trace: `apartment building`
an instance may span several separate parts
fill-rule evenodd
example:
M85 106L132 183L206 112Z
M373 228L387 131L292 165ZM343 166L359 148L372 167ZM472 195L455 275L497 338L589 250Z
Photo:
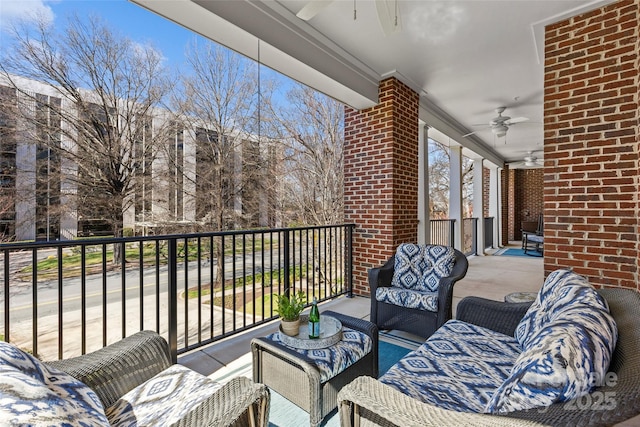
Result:
M212 215L224 215L223 226L228 229L280 226L282 220L278 215L283 190L278 176L282 169L282 150L277 142L238 131L222 136L213 125L192 120L167 124L170 115L157 110L154 118L140 121L141 130L133 152L137 157L134 199L123 211L123 229L128 232L147 234L171 231L212 230ZM21 90L17 90L6 80L0 79L0 203L0 234L4 239L27 240L62 240L110 233L110 227L91 200L100 195L92 194L92 187L78 187L77 182L84 179L82 171L72 160L60 155L56 147L73 147L75 136L63 118L74 113L74 105L47 84L18 77L11 77ZM142 148L163 128L163 149L152 155ZM221 160L221 151L214 149L223 141L232 147ZM56 114L57 108L65 114Z

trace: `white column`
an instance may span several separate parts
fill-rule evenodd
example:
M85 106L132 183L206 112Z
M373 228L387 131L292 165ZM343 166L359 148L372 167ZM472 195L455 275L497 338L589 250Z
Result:
M462 147L458 145L449 147L450 159L450 177L449 200L449 219L454 220L454 234L453 247L462 251L462 240L463 236L462 229L463 221L462 198Z
M490 198L489 215L494 217L494 234L493 238L494 246L498 249L501 245L501 228L502 224L501 217L501 210L502 206L501 201L501 182L500 178L501 172L501 168L491 168L490 173Z
M418 244L426 244L430 243L430 225L429 192L429 162L428 157L429 153L428 146L428 131L429 127L424 123L420 123L419 128L418 175L418 239Z
M477 218L477 225L476 242L475 242L478 255L484 255L484 238L485 234L484 217L484 200L483 193L484 187L483 158L474 159L473 172L474 170L473 179L473 217Z

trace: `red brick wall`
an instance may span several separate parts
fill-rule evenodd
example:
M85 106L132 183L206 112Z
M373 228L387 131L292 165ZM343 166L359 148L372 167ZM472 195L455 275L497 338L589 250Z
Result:
M547 27L545 52L544 131L545 185L544 196L545 218L545 274L560 267L571 267L578 273L587 276L592 283L609 286L638 288L639 174L639 135L638 131L639 107L639 53L640 1L622 0L605 7L569 19Z
M344 153L345 203L345 222L357 224L353 240L353 275L354 293L364 295L369 295L367 276L369 268L381 266L394 252L399 242L417 242L418 158L418 120L419 96L396 78L390 78L379 83L379 105L360 111L345 107L345 149Z
M521 240L521 222L526 221L537 222L540 214L542 214L544 206L543 196L544 174L543 169L516 169L514 172L514 185L515 189L514 212L515 217L514 222L514 240Z
M482 187L483 195L483 215L479 218L484 218L489 217L490 201L490 188L491 184L490 179L490 169L485 167L483 169L483 189ZM478 216L477 214L473 216Z

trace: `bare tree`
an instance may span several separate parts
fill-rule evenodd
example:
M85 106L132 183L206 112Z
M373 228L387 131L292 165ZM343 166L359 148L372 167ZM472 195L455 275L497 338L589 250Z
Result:
M135 204L136 184L145 164L152 162L156 154L159 141L167 141L170 121L158 109L172 88L171 81L163 64L162 55L152 47L139 44L110 30L99 18L91 17L85 20L73 15L61 32L41 18L34 25L22 24L13 28L13 47L3 59L0 67L5 77L18 92L22 119L33 124L30 138L48 150L49 155L59 156L58 165L63 179L77 189L79 214L107 220L115 237L123 236L123 213ZM44 96L27 89L15 76L20 76L47 84L56 96ZM48 120L43 120L38 111L44 112Z
M195 204L196 219L209 230L232 229L252 222L243 217L243 212L251 212L242 202L249 200L248 191L260 193L262 181L258 179L261 165L261 141L250 132L258 101L258 86L256 64L232 51L211 42L198 42L194 40L186 51L187 71L183 73L181 97L176 103L185 128L195 132L195 155L178 160L172 153L167 155L174 167L195 173L185 173L179 178L190 181L190 185L183 185L185 191L190 192Z
M344 157L344 106L339 102L303 85L296 84L287 94L288 104L278 115L280 125L284 132L283 139L287 144L287 177L289 210L297 215L294 219L305 224L335 224L343 221L344 213L343 193L344 187L343 163Z
M273 181L270 162L273 152L270 140L259 133L260 121L265 118L260 114L259 102L268 102L271 83L263 81L263 87L259 89L258 64L234 52L211 42L194 41L186 49L186 62L181 79L182 87L174 102L185 137L190 133L195 146L190 156L182 155L169 144L165 157L170 168L176 171L174 183L183 190L186 204L189 199L193 205L187 210L195 212L195 220L203 230L213 231L255 227L259 225L261 210ZM214 242L212 256L217 260L216 269L224 265L221 244Z
M433 219L445 219L449 217L450 162L449 147L435 140L429 140L429 201L430 217ZM470 215L470 208L472 205L472 196L473 163L469 159L463 156L462 183L464 215Z

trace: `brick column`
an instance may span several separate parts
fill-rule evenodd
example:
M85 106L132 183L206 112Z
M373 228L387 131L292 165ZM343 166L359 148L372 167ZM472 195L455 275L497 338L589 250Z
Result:
M638 123L640 112L639 100L640 84L640 3L636 0L621 0L604 7L548 26L545 38L544 145L545 273L561 267L572 267L575 272L586 276L592 284L638 289L639 251L639 205L640 183L639 159L640 139Z
M397 79L391 77L379 83L379 105L360 111L345 107L344 185L345 223L356 223L353 244L353 278L354 294L369 295L367 273L370 268L382 265L394 252L399 242L417 242L418 206L418 124L419 95Z

